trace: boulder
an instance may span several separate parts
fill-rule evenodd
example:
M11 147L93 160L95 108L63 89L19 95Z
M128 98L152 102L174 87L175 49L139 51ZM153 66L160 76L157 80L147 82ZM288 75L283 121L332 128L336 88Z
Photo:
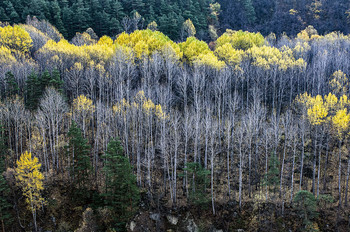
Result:
M167 215L167 219L169 223L173 225L177 225L178 221L178 218L172 215Z

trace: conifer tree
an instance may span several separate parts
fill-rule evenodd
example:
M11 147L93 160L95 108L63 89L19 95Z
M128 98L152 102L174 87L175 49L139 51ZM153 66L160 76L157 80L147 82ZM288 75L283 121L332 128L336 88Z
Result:
M38 87L39 87L39 79L36 73L32 72L28 77L26 81L25 92L25 104L28 109L32 110L36 109L39 103L40 97L40 91Z
M18 84L13 74L10 71L5 74L5 80L7 88L6 94L7 92L7 97L13 97L19 94L19 90Z
M136 184L136 177L132 172L132 168L127 157L124 154L123 148L120 143L119 139L116 139L109 142L107 150L104 157L105 159L105 164L104 169L106 181L106 188L104 196L106 206L112 210L114 214L114 218L118 229L125 228L125 224L130 217L135 211L137 207L138 202L140 198L138 188Z
M186 168L184 168L184 171L187 171L187 174L192 181L189 181L190 185L190 188L189 199L192 204L197 205L203 208L206 207L210 200L209 195L207 191L207 187L209 183L209 177L210 171L206 169L198 163L187 163Z
M275 152L273 152L270 159L269 164L269 169L265 177L265 179L264 181L266 186L268 186L271 190L271 186L274 194L279 183L279 171L278 166L279 168L279 162Z
M4 139L2 126L0 124L0 197L0 216L2 231L6 231L6 228L12 220L10 212L11 208L11 204L9 203L8 198L10 194L10 189L5 178L4 178L3 174L5 171L5 160L6 150L5 139Z
M61 79L59 70L55 69L52 72L51 77L49 81L49 86L51 86L57 90L57 91L62 92L62 87L64 82Z
M89 183L89 176L92 169L89 154L90 150L90 146L87 140L83 136L81 130L73 120L71 126L68 133L69 142L66 148L67 155L70 161L70 168L73 184L75 188L75 196L82 200L87 197L88 197L87 192L87 187Z

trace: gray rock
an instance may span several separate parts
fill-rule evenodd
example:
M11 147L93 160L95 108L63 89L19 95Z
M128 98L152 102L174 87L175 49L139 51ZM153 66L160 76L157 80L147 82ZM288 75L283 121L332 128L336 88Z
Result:
M133 231L134 231L134 230L136 227L136 223L133 221L131 221L130 224L130 230Z
M244 229L237 229L237 232L244 232Z
M187 223L186 228L188 232L199 232L198 226L196 225L193 219L189 219Z
M170 224L175 225L177 225L178 221L178 218L172 215L167 215L167 220L168 220Z
M153 221L159 221L160 217L160 214L156 213L152 213L151 212L150 217Z

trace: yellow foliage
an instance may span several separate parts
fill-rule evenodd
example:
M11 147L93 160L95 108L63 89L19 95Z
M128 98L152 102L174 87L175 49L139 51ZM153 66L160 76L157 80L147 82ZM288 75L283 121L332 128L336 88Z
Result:
M12 51L17 52L24 53L28 53L32 45L32 40L29 34L24 29L17 25L13 26L12 28L12 26L0 27L0 46L2 46L6 47Z
M187 34L188 37L194 37L196 33L196 31L195 27L190 19L187 19L183 24L183 29Z
M345 108L346 109L341 109L336 112L335 116L332 117L332 121L333 125L336 130L339 137L342 137L343 133L348 129L350 119L350 115L347 113L347 109Z
M246 50L255 46L261 47L265 42L264 38L260 33L256 33L244 32L242 30L238 31L233 31L228 29L224 34L217 39L216 44L217 44L217 48L224 45L225 44L231 44L234 49L237 49Z
M151 99L146 99L148 100L144 101L142 106L146 113L147 114L149 115L155 108L155 105Z
M215 50L215 54L220 60L224 61L228 64L232 66L234 66L239 65L242 60L244 53L242 50L237 50L233 48L231 44L227 43L223 45L216 48Z
M16 62L16 58L12 55L11 50L6 47L2 46L0 46L0 64L3 65L10 65Z
M285 46L280 50L274 47L265 46L259 47L255 46L249 49L248 49L245 55L247 59L252 59L255 66L261 67L267 70L276 65L280 70L287 70L288 68L301 67L299 68L305 67L306 64L304 60L300 58L300 59L296 60L293 55L293 51L289 48Z
M15 168L17 185L22 189L24 197L26 198L26 202L28 205L28 209L33 212L37 209L41 207L44 202L44 200L41 195L40 191L44 190L43 183L44 177L40 170L41 165L38 161L37 157L32 158L32 154L27 151L21 155L19 160L17 160L17 168Z
M211 52L207 44L203 41L201 41L197 39L194 37L188 37L186 41L182 43L179 44L180 47L185 59L191 63L198 59L198 56L202 54L203 55L204 55Z
M194 63L196 63L200 65L205 65L214 68L218 70L224 67L225 67L225 62L221 61L219 61L217 57L216 57L212 51L209 52L205 54L199 54L195 60Z
M337 106L338 100L338 99L334 94L330 93L324 97L324 103L328 109L328 110L332 110L333 109Z
M308 41L314 38L318 38L318 34L317 30L312 26L310 25L307 27L299 33L297 34L297 38L304 41Z
M324 103L322 96L318 95L317 96L313 98L309 98L309 99L308 103L309 107L307 111L308 117L309 120L312 125L319 125L324 122L328 114L328 110L325 104Z
M116 48L115 46L111 46L110 41L106 38L105 38L97 44L78 46L71 44L66 40L60 40L57 44L54 40L49 40L38 52L43 55L47 56L47 60L51 61L55 60L65 64L73 62L75 63L78 62L84 66L88 65L92 61L99 63L103 62L105 63L109 61L115 53Z
M170 40L169 37L158 31L153 31L148 29L146 30L137 30L130 34L124 32L117 37L116 42L117 46L122 46L132 48L138 58L142 58L143 55L151 55L155 52L162 52L164 46L171 46L176 52L178 59L182 57L180 50L177 44Z
M109 37L105 35L103 36L99 39L99 40L97 44L100 45L104 45L112 47L113 45L113 40Z
M122 100L115 105L114 104L113 109L114 113L121 113L125 114L130 107L130 105L128 101L124 98Z
M144 91L141 90L136 94L134 98L134 102L130 103L125 99L124 98L113 106L113 112L116 113L120 113L126 116L127 112L130 110L139 110L146 114L147 115L155 115L158 119L163 120L167 119L168 117L164 111L163 110L161 105L160 104L156 105L154 103L151 99L146 98L145 95Z
M334 72L329 83L332 89L332 92L336 94L342 95L347 94L349 85L348 80L348 79L345 73L344 74L341 70L337 70L339 71Z
M163 113L162 107L159 103L157 106L156 104L155 112L156 116L161 120L164 120L168 118L168 117L164 111Z
M83 95L81 95L76 98L76 99L73 100L73 108L78 111L80 112L84 111L85 112L91 112L91 113L95 111L95 107L92 102L92 100Z

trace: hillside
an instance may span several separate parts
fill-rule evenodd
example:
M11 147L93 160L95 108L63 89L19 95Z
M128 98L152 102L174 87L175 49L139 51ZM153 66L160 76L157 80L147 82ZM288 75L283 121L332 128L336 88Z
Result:
M350 167L349 146L350 118L349 81L350 65L349 61L350 37L337 31L322 35L311 25L292 36L271 34L264 36L260 33L228 29L209 44L197 38L198 30L191 20L186 20L182 32L182 40L172 39L152 26L148 29L123 32L113 37L97 35L91 28L75 34L69 41L50 22L29 16L24 24L0 23L0 223L2 231L251 231L349 231L349 187Z

